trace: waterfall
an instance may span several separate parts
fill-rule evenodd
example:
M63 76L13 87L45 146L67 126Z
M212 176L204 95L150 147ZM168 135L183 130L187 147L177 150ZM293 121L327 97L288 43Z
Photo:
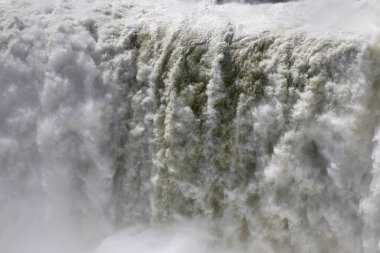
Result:
M107 2L98 0L17 1L0 2L0 250L5 253L131 253L290 252L331 252L380 253L380 153L379 149L380 81L379 4L375 1L311 1L253 1L115 0Z

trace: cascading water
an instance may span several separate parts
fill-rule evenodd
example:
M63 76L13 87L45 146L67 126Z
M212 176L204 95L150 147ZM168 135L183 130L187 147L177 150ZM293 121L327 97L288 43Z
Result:
M306 0L248 5L228 2L171 0L153 1L117 0L105 2L95 0L67 1L14 1L0 5L0 252L9 253L122 253L299 252L361 252L365 253L380 252L380 152L379 148L380 84L380 43L378 37L378 3L374 1L318 1Z

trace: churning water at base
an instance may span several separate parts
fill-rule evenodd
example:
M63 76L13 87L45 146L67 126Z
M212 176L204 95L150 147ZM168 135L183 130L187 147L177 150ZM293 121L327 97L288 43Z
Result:
M301 1L247 5L236 3L216 5L211 1L150 0L78 1L15 1L0 4L0 253L123 253L298 252L323 253L327 252L364 253L380 252L380 151L379 147L380 77L379 7L376 1Z
M227 242L222 240L217 233L211 229L192 221L191 223L182 223L171 226L162 227L154 229L150 229L138 227L133 227L118 233L111 237L106 239L95 252L98 253L130 253L134 252L151 253L191 253L195 252L200 253L219 252L223 253L236 252L246 252L243 244L237 245L231 245L232 241Z

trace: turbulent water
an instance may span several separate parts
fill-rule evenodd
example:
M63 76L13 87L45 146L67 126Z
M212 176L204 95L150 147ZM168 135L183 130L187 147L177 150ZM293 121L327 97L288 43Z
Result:
M0 2L0 253L209 253L213 252L292 253L304 252L317 253L337 252L370 253L380 252L380 59L379 4L375 1L336 0L332 1L255 1L218 1L152 0L22 1Z

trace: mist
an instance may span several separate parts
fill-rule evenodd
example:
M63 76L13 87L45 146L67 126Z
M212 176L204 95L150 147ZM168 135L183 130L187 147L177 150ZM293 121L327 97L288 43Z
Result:
M375 1L194 1L171 0L57 1L35 1L0 2L0 253L126 253L295 252L378 252L380 212L379 205L379 78L378 69L380 60L378 20L379 4Z

